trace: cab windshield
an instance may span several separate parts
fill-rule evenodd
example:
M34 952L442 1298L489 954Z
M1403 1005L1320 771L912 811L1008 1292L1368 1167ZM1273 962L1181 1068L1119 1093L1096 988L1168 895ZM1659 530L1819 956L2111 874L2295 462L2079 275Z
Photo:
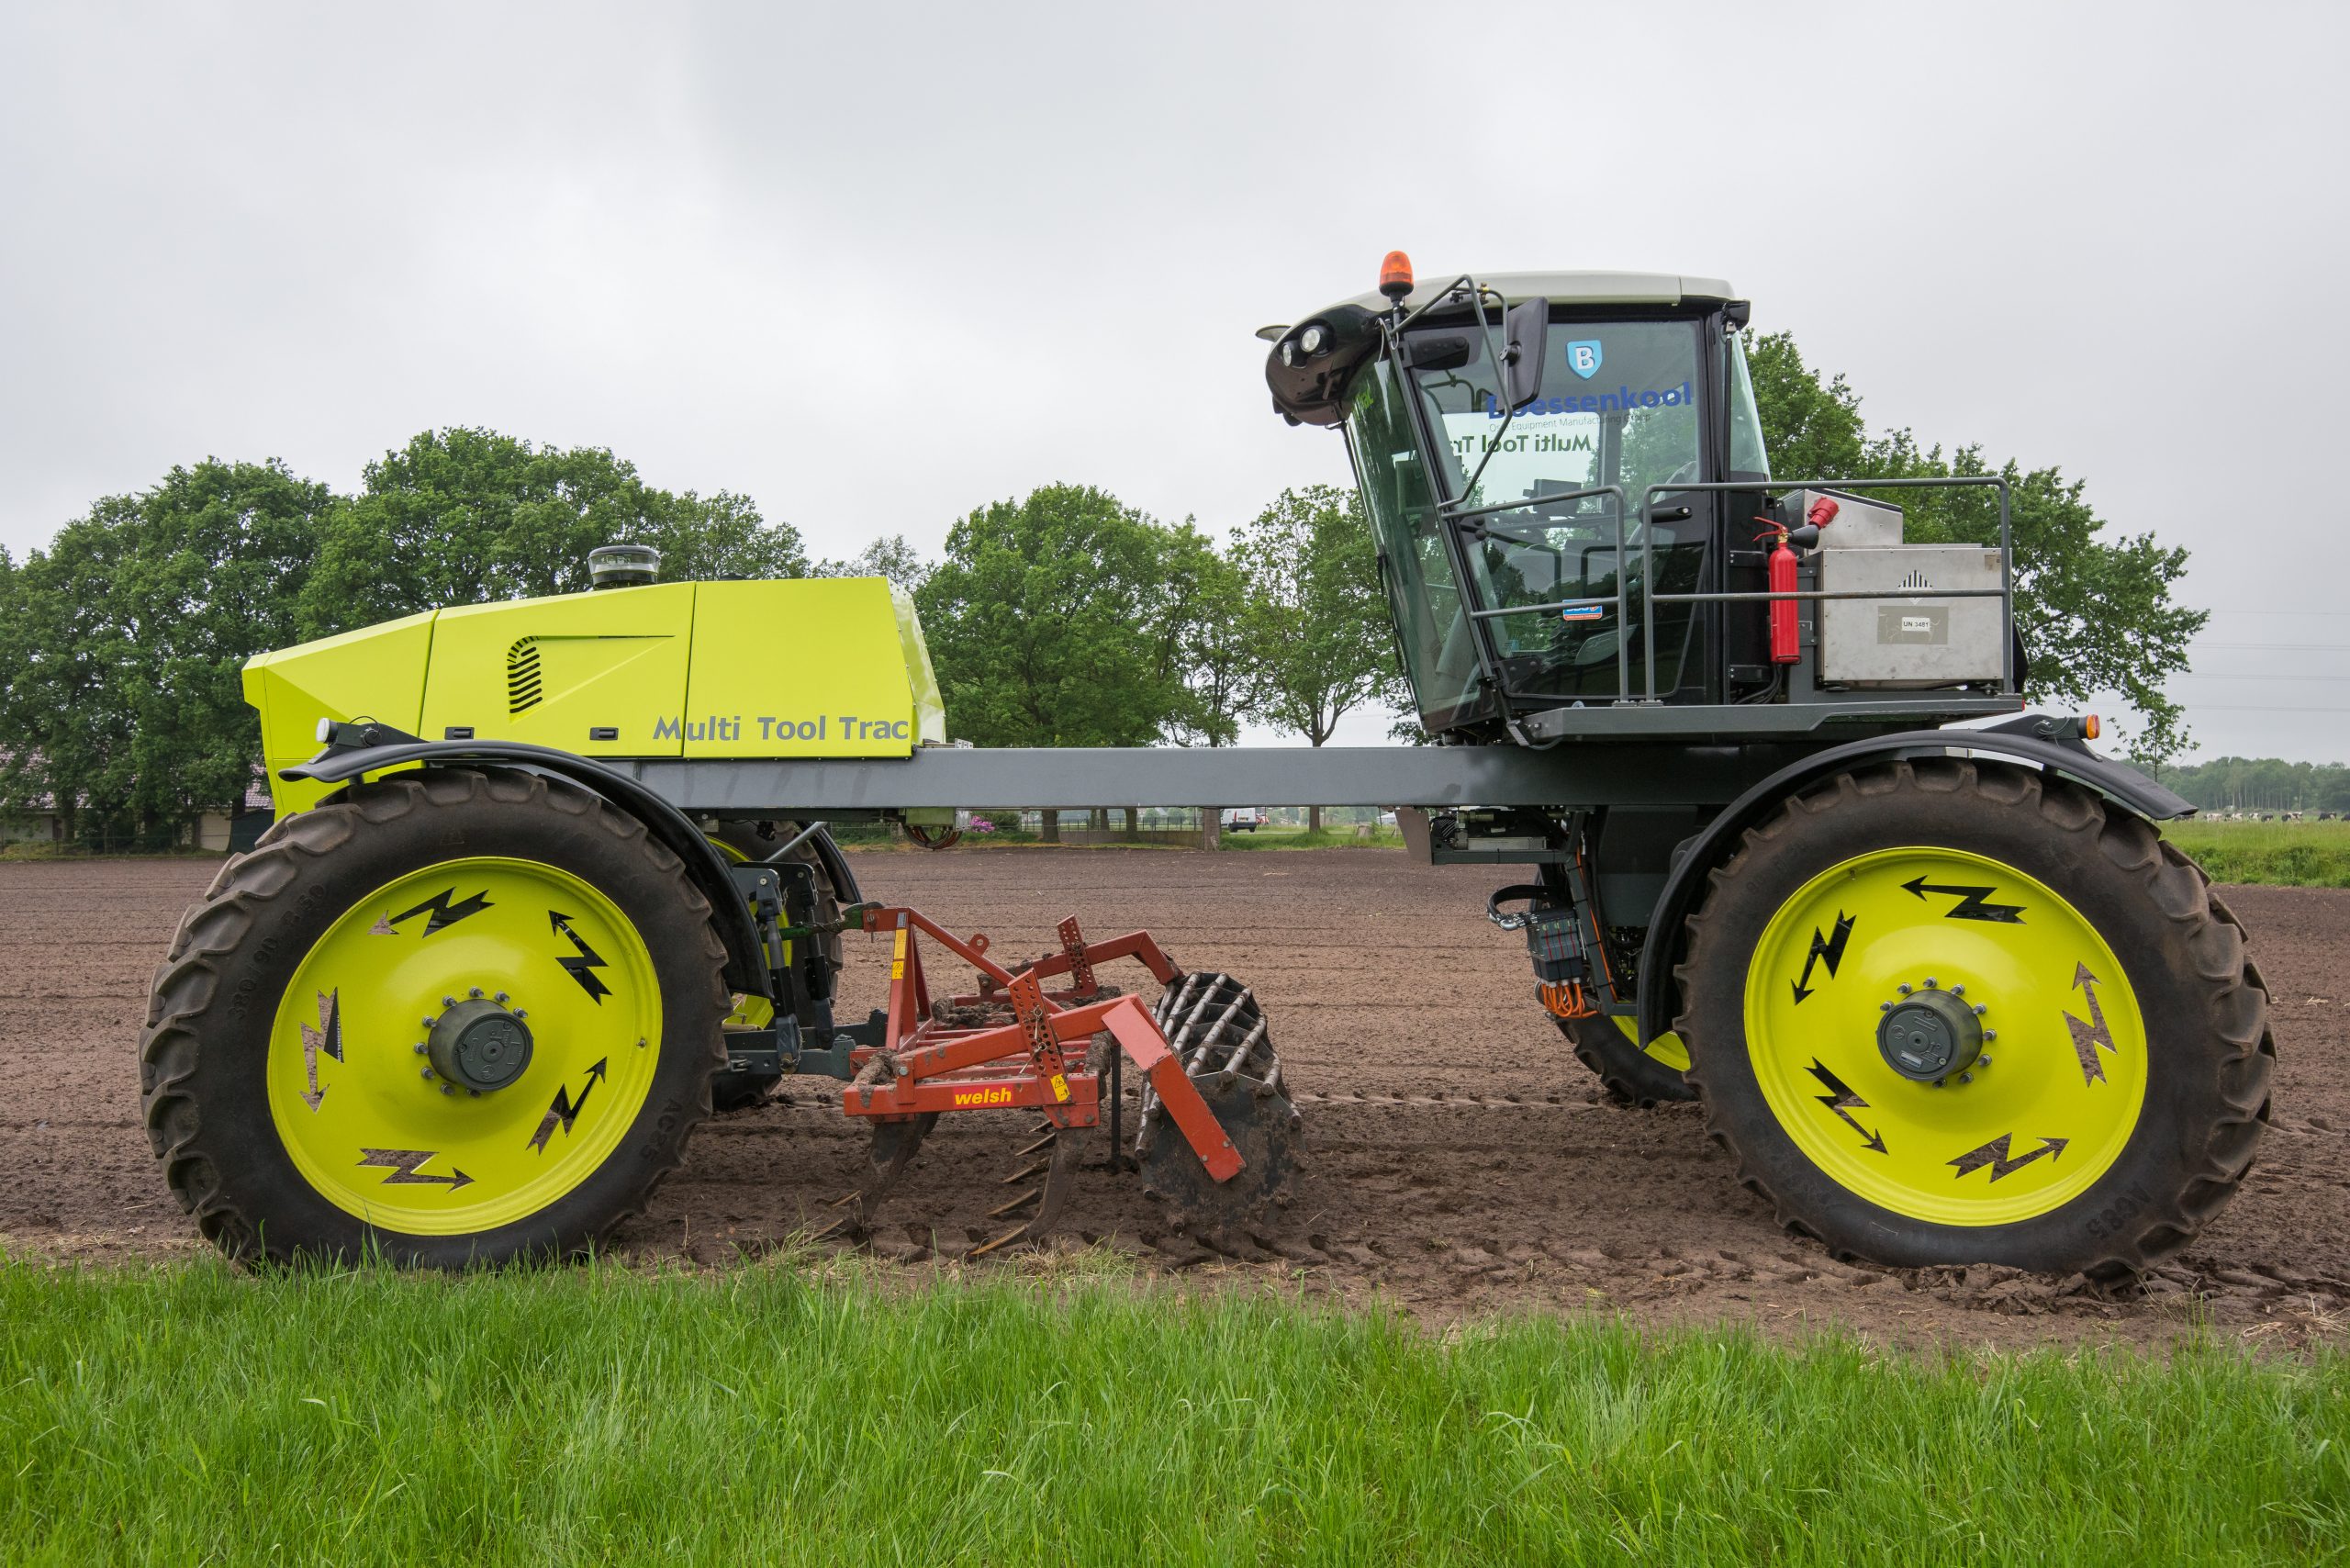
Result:
M1699 480L1702 326L1697 320L1553 322L1549 330L1540 394L1510 420L1491 357L1494 341L1472 326L1413 333L1405 340L1410 380L1439 446L1442 490L1470 510L1522 503L1522 507L1462 523L1462 543L1480 610L1506 611L1487 620L1508 694L1545 700L1632 695L1646 689L1648 670L1639 632L1651 569L1657 592L1695 590L1709 533L1701 507L1694 520L1659 521L1643 537L1638 520L1648 486ZM1691 605L1657 607L1655 690L1667 696L1678 686L1693 622ZM1619 487L1628 512L1619 520L1616 496L1574 494L1609 485ZM1614 600L1620 587L1628 600L1621 625Z

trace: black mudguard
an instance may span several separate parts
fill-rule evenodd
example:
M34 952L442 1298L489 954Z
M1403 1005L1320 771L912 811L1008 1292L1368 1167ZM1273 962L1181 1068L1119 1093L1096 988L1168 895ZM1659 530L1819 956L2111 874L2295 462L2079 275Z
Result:
M715 927L728 954L724 981L734 992L775 1000L757 929L725 859L681 811L636 779L587 757L553 748L496 740L427 741L388 737L386 726L367 725L384 743L354 745L332 744L307 763L279 770L281 778L343 784L364 775L443 767L494 766L550 774L592 791L641 821L656 840L679 857L692 883L711 903ZM830 835L818 834L818 849L845 902L855 902L856 884Z
M1639 967L1638 999L1640 1038L1649 1041L1670 1030L1675 1008L1673 972L1684 957L1685 923L1698 905L1710 871L1729 859L1744 831L1786 799L1857 765L1962 751L2036 767L2085 786L2138 815L2158 821L2190 815L2194 806L2134 767L2097 756L2076 741L2050 737L2063 734L2062 722L2034 713L1990 729L1903 732L1835 746L1804 758L1759 782L1716 816L1702 832L1676 850L1665 887L1651 916Z

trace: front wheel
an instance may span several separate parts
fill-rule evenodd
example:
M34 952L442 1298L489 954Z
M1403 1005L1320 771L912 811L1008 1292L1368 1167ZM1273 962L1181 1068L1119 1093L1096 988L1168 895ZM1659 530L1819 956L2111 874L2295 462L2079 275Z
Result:
M375 1252L402 1264L451 1267L579 1250L606 1236L679 1160L690 1128L707 1114L728 1001L709 908L674 857L632 818L576 788L535 776L446 770L363 785L276 824L253 853L232 861L185 920L157 982L140 1058L147 1126L167 1182L211 1239L234 1257L351 1259Z
M2222 1208L2248 1167L2266 1115L2273 1059L2264 989L2246 960L2242 934L2194 865L2164 844L2151 825L2065 782L2005 765L1933 758L1848 774L1780 809L1719 872L1690 929L1679 1024L1712 1132L1784 1223L1843 1254L1897 1265L1996 1262L2051 1272L2121 1276L2177 1249Z

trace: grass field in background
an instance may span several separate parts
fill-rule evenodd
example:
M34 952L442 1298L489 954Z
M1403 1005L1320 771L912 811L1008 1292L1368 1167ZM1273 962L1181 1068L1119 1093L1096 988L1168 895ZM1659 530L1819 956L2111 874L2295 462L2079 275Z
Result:
M2232 822L2198 817L2163 824L2163 834L2183 852L2197 859L2214 881L2339 888L2350 887L2350 822Z
M2350 1362L2262 1362L2192 1346L2162 1363L2109 1352L2013 1358L1889 1353L1838 1338L1787 1351L1735 1332L1648 1338L1614 1325L1522 1322L1435 1338L1403 1323L1227 1293L1191 1300L1119 1278L990 1279L914 1287L850 1271L812 1279L783 1262L659 1277L594 1266L449 1279L360 1273L243 1276L213 1262L112 1271L0 1263L0 1520L11 1561L1069 1562L2170 1562L2327 1558L2350 1541Z
M1269 826L1249 832L1225 832L1219 836L1223 848L1248 850L1303 849L1339 847L1400 847L1403 842L1400 833L1392 826L1375 827L1370 836L1361 836L1354 825L1337 825L1315 832L1303 827Z

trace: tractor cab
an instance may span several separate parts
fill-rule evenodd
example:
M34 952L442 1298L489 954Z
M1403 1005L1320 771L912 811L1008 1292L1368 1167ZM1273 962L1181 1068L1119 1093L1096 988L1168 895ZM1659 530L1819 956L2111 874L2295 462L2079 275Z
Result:
M1497 274L1417 286L1399 253L1382 276L1382 288L1276 331L1266 372L1277 409L1292 422L1344 429L1407 671L1427 730L1465 739L1651 736L1757 727L1758 707L1784 710L1774 728L1811 728L1832 718L1906 723L2017 710L2005 604L2006 558L1942 563L1930 584L1975 599L1958 618L1963 658L1862 660L1836 681L1821 678L1814 603L1771 598L1773 545L1803 539L1811 494L1774 485L1740 335L1749 309L1727 282L1668 274L1584 273ZM1875 521L1831 540L1899 544L1899 508L1846 492L1831 507ZM1948 639L1951 605L1921 617ZM1930 581L1897 574L1888 587ZM1816 569L1801 593L1817 599Z

